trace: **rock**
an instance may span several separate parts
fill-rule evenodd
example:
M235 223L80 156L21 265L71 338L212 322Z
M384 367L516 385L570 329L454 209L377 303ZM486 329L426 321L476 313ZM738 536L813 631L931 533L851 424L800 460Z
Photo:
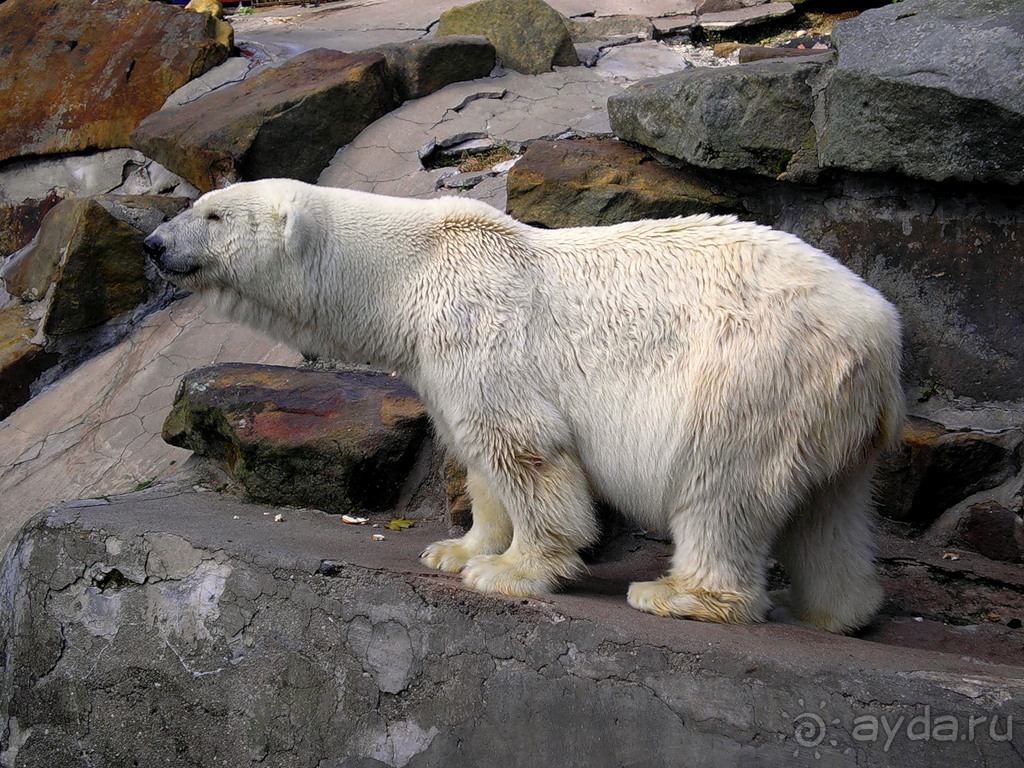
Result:
M244 82L212 92L180 108L160 111L146 119L132 135L133 146L206 191L238 181L275 177L286 177L313 182L341 146L353 139L362 129L397 105L395 91L384 57L378 53L350 54L317 48L294 58L277 68L267 69Z
M507 210L510 215L529 224L551 228L604 225L645 218L661 218L703 212L726 212L739 204L713 191L693 172L673 169L660 164L647 154L624 143L608 139L573 140L533 142L508 175Z
M582 17L568 20L567 28L574 44L598 41L614 41L617 45L651 39L654 35L654 24L647 16L622 15L593 18Z
M486 77L495 67L495 50L486 37L453 35L445 37L435 37L404 43L397 43L381 47L376 50L384 55L403 101L423 97L452 83Z
M221 494L163 490L62 505L34 518L21 532L0 566L0 639L5 662L0 671L0 728L23 766L239 766L253 764L362 768L377 766L488 766L502 753L509 768L562 764L574 768L784 765L861 766L1016 765L1019 747L1008 735L1024 717L1019 632L990 622L969 628L926 625L931 632L901 646L833 636L779 623L737 627L664 619L631 611L622 597L628 580L658 573L664 562L637 547L612 563L595 563L580 587L536 601L475 594L454 578L425 572L415 561L424 544L446 535L439 525L423 524L371 544L367 528L311 511L288 510L282 523L271 522L277 510L245 504ZM966 735L970 723L976 738L944 740L951 732ZM806 730L818 717L828 730Z
M751 46L739 46L738 60L740 64L758 61L791 58L797 58L809 56L815 56L828 53L828 49L776 47ZM718 51L716 45L716 56Z
M57 189L49 192L42 198L27 198L17 203L5 205L0 204L0 257L11 254L28 244L36 234L42 221L50 210L63 199Z
M956 530L957 536L966 547L991 559L1007 562L1018 563L1024 561L1024 525L1020 516L995 502L989 502L972 505L958 521Z
M307 506L331 512L362 514L380 513L395 505L429 432L425 409L413 390L397 379L381 374L300 370L271 366L228 364L193 371L184 378L163 429L164 441L224 463L230 474L253 500L286 505Z
M773 2L717 12L708 12L698 8L697 25L705 30L719 32L742 27L752 26L790 15L794 12L794 6L789 2Z
M835 26L833 38L840 57L828 85L819 151L823 166L873 172L896 172L921 179L1019 184L1024 180L1024 164L1020 151L1020 138L1024 133L1024 82L1020 78L1021 50L1024 40L1019 3L998 0L909 0L869 11Z
M550 71L555 66L574 66L580 63L564 20L560 14L541 0L483 0L475 3L450 9L441 14L437 30L438 37L450 35L485 35L493 45L504 66L526 74L538 74Z
M910 417L900 450L884 462L877 478L879 510L885 516L920 528L932 523L947 509L975 493L996 487L1018 473L1021 468L1020 448L1024 443L1024 432L1018 428L1010 428L996 433L949 430L940 424L920 417Z
M221 0L190 0L185 6L185 9L209 14L218 19L224 19L224 14Z
M655 32L655 36L659 38L677 34L692 27L696 24L697 17L692 14L676 14L676 15L653 18L651 21Z
M467 468L449 455L444 461L443 470L445 482L445 489L448 506L448 515L450 524L469 529L472 524L472 501L469 495L467 485Z
M217 39L219 22L210 17L160 3L125 0L11 0L0 5L0 49L5 52L0 70L0 92L5 94L4 118L0 123L0 161L21 156L49 155L128 146L130 135L144 117L158 110L169 95L186 82L227 58L230 47Z
M718 68L695 68L641 82L610 98L608 103L609 117L613 131L620 138L647 146L700 167L746 171L776 177L786 172L802 150L813 148L815 135L811 122L813 105L811 80L819 71L822 63L805 61L779 61Z
M0 420L4 419L18 407L28 401L30 394L30 387L40 374L56 362L56 355L46 352L43 347L33 341L37 331L38 321L30 318L28 305L14 305L0 310Z
M182 198L106 195L61 201L45 218L35 239L11 257L0 273L8 291L26 301L40 301L46 296L49 302L44 329L47 334L59 335L92 327L134 308L145 300L150 291L150 281L141 248L142 240L160 223L172 217L186 206L188 201ZM47 296L52 284L53 294Z
M10 254L28 244L37 232L43 217L61 200L71 197L85 197L114 191L130 195L160 195L194 197L199 193L189 183L132 149L115 149L85 155L51 156L14 160L0 168L0 257Z

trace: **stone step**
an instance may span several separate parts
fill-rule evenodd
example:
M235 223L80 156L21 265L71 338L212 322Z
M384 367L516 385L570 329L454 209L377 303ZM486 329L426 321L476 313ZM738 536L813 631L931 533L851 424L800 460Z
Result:
M159 487L128 496L63 505L35 518L18 537L0 572L0 641L5 649L0 720L5 762L21 765L143 765L432 766L475 765L540 766L818 765L853 766L1011 765L1019 759L1011 725L1024 717L1024 667L981 661L962 652L971 632L949 653L890 646L779 623L731 626L662 619L627 608L624 598L628 580L652 577L663 567L658 549L622 547L618 558L591 564L589 576L563 593L537 600L484 596L465 589L458 578L424 570L416 553L446 532L433 520L371 542L371 528L347 525L322 513L247 505L229 496Z

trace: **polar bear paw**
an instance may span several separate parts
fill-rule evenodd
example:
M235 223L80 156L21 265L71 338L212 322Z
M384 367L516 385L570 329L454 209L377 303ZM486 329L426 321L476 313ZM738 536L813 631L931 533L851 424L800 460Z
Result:
M470 560L463 570L463 579L466 584L477 591L488 593L496 593L517 597L545 594L554 590L560 578L568 578L582 568L582 561L575 555L560 557L526 558L507 553L499 555L480 555Z
M760 605L766 601L754 600L737 592L713 591L678 581L669 576L654 581L636 582L630 585L627 597L629 605L639 610L663 617L685 618L722 623L742 623L762 621L768 605Z
M420 558L425 566L444 572L451 573L459 573L470 559L480 554L479 550L463 539L449 539L436 542L430 545L420 554Z

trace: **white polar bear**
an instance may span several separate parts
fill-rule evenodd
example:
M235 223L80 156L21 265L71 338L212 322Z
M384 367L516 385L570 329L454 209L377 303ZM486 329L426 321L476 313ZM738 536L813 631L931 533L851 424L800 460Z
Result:
M727 622L762 621L771 603L765 587L767 558L773 551L790 574L789 608L807 623L840 633L867 623L882 601L872 562L870 484L875 458L901 431L904 401L900 385L901 332L897 312L880 294L828 256L790 235L728 217L695 216L604 227L542 230L524 225L480 202L458 198L411 200L267 179L209 193L151 235L146 248L163 273L225 313L313 353L375 363L396 371L420 392L442 439L467 467L474 525L463 538L434 543L421 555L425 565L462 574L466 583L481 591L521 596L550 590L582 569L579 552L596 538L595 498L673 536L676 548L669 576L629 587L629 605L655 614Z

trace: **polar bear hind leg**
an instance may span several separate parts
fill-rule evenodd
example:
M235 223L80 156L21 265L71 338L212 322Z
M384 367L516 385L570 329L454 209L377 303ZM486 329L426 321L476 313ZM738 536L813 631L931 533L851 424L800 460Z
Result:
M598 527L586 477L578 461L571 453L563 452L543 459L533 456L498 463L505 471L493 473L495 494L501 498L512 522L514 532L510 546L502 554L480 554L469 560L462 571L464 583L480 592L495 592L511 596L527 596L552 592L560 581L573 578L584 568L578 552L597 539Z
M501 554L508 549L513 537L512 522L507 511L501 501L490 489L484 478L480 473L470 469L467 473L467 489L472 500L472 527L462 538L444 540L431 544L420 555L422 562L429 567L445 572L454 573L461 571L468 561L475 556Z
M883 601L883 592L875 573L871 529L871 482L874 466L873 459L849 472L814 495L801 509L782 532L775 545L775 555L787 570L791 584L790 590L771 595L797 619L810 625L835 633L848 633L867 625Z
M766 587L767 543L773 539L773 524L785 517L765 508L754 513L729 503L729 497L710 495L711 502L692 502L672 517L672 531L675 548L670 574L657 580L630 584L627 601L633 608L664 617L685 618L724 623L762 622L771 606Z

